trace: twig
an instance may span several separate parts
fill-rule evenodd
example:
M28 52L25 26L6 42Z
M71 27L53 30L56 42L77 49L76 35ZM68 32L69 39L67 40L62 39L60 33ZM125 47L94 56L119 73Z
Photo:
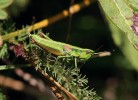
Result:
M54 98L54 100L57 100L57 98L54 94L53 92L48 85L45 85L43 81L40 79L38 79L34 77L29 73L25 72L22 70L17 68L15 71L15 72L18 76L22 78L26 81L32 86L37 88L40 92L44 93L48 93L46 94L48 95L52 98Z
M69 16L69 14L74 14L78 12L83 8L87 7L88 6L93 2L96 0L84 0L80 3L72 5L69 9L71 10L66 9L68 10L64 10L58 14L50 18L46 19L43 20L39 22L34 24L34 25L29 26L27 31L30 32L34 30L39 29L44 27L48 27L47 26L56 22L60 20ZM3 35L2 38L5 42L6 41L9 39L19 35L20 34L24 32L24 29L20 29L20 30L13 32L10 33L6 35Z
M51 89L55 89L57 90L55 87L55 86L67 96L69 100L77 100L77 98L63 87L56 81L45 72L44 72L39 66L37 70L47 79L47 80L51 86ZM35 64L32 59L28 59L29 62L34 66L35 66ZM57 95L61 98L63 98L61 94L60 93L56 93L55 95L59 94ZM59 100L63 100L65 99L61 99ZM52 91L54 92L55 90ZM59 92L59 91L58 90L58 92Z
M20 81L7 77L0 75L0 87L4 87L12 89L17 91L21 91L34 96L36 97L40 96L46 99L54 100L56 99L53 99L53 96L49 94L51 93L46 92L46 93L38 91L39 90L31 86L27 85Z
M58 88L66 95L67 95L68 99L71 100L77 100L77 98L63 87L56 81L45 72L45 74L41 68L38 68L38 71L44 75L47 80L51 82Z

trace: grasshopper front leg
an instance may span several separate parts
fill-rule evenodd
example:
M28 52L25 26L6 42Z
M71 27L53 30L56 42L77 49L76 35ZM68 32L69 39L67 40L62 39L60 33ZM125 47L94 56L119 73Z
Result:
M57 63L61 58L64 62L64 60L67 62L72 60L73 62L74 60L74 64L75 68L79 67L77 65L78 61L78 57L70 56L58 56L56 60Z

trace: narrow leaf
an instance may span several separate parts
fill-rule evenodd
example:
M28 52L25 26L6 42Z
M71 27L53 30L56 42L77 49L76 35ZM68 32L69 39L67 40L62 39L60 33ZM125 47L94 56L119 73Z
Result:
M13 69L17 68L26 67L30 67L32 65L27 64L23 64L21 65L0 65L0 70L2 70Z
M6 43L4 43L0 48L0 58L3 59L8 57L8 53L7 49L8 47Z

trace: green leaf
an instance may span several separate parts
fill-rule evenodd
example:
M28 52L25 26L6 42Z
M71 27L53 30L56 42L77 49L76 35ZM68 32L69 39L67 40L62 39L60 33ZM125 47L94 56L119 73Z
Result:
M0 100L6 100L6 96L2 93L0 93Z
M133 10L138 11L138 0L128 0L128 2L130 6Z
M8 57L8 53L7 48L8 48L6 43L4 44L2 45L4 46L0 47L0 57L1 59L6 58Z
M134 48L135 46L137 50L138 48L138 13L135 13L133 9L128 5L129 3L129 1L123 0L99 0L100 3L105 13L113 23L125 33L126 33L126 35L129 40L134 46Z
M0 0L0 7L1 9L6 7L10 5L13 1L14 0Z
M133 68L134 69L138 70L138 63L137 65L138 54L136 49L132 47L132 46L129 42L127 38L127 36L125 36L123 32L117 27L109 20L108 19L109 26L112 32L112 34L111 34L116 45L119 47L123 54L124 55L121 59L117 58L118 59L119 59L118 63L122 65L124 64L125 67L131 69ZM123 40L122 38L123 36Z
M8 17L7 13L3 10L0 9L0 20L6 19Z

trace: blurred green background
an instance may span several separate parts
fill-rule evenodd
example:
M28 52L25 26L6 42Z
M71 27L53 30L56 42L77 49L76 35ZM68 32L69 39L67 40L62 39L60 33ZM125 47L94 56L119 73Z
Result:
M47 27L42 29L44 33L50 33L50 37L55 40L67 43L78 46L84 48L90 48L88 49L96 50L96 52L105 51L109 51L113 54L111 56L99 58L94 58L86 62L81 69L82 74L87 76L89 80L89 84L90 88L94 88L94 89L97 93L99 95L104 99L102 100L138 100L138 74L136 70L138 68L137 65L137 61L135 53L133 53L133 51L128 52L129 48L133 48L125 37L116 27L112 25L112 23L108 24L106 20L105 19L104 14L99 6L98 2L93 3L93 4L77 13L77 14L72 15L71 21L69 18L67 18L63 19ZM10 6L8 10L12 20L16 23L16 28L18 29L22 28L23 25L30 25L34 22L38 22L46 18L49 18L62 11L62 10L67 9L70 5L71 0L65 1L67 0L16 0L17 4ZM70 30L70 36L69 41L66 41L67 35ZM79 2L83 0L74 0L74 4ZM69 23L71 23L71 27L69 30ZM116 34L119 33L121 34Z

